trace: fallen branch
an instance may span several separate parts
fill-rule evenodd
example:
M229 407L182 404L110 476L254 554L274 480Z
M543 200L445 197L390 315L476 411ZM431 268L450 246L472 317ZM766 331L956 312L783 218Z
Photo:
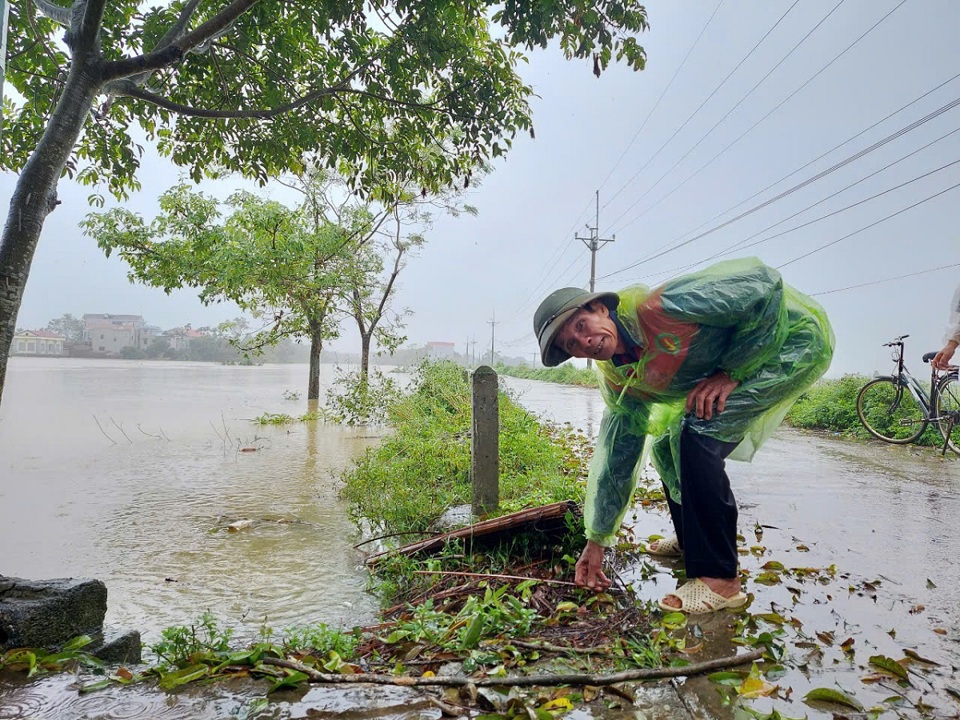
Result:
M404 686L462 686L491 687L581 685L604 686L630 681L692 676L731 667L747 664L762 659L763 650L755 650L744 654L676 667L647 668L631 670L605 675L583 674L534 675L511 677L481 677L477 678L453 676L414 677L379 674L340 674L322 673L301 662L278 658L263 658L262 663L299 671L307 675L311 683L352 684L361 683Z
M414 574L429 575L446 575L492 579L524 581L534 581L538 583L542 583L565 586L578 587L575 583L565 581L519 576L512 575L492 574L449 571L434 571L420 570L414 572Z
M538 643L513 640L508 644L521 648L548 652L577 655L594 655L612 657L619 657L610 647L589 647L581 648L544 643Z

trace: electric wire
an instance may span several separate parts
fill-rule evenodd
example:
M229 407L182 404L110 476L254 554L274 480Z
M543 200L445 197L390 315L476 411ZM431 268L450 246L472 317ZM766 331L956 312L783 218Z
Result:
M811 296L821 296L884 283L926 274L946 269L960 267L960 263L954 263L924 270L858 284L845 287L811 293L807 293Z
M709 160L657 201L657 205L677 191L720 157L796 95L831 66L906 3L906 0L900 0L900 2L813 75L781 101L734 140L723 148ZM621 232L642 217L646 210L615 230Z
M917 207L959 187L960 187L960 182L899 210L855 231L820 246L798 256L776 267L780 269L788 266L858 234L912 209Z
M960 127L949 133L851 184L793 214L714 254L698 261L668 270L651 273L641 277L645 278L656 275L683 272L714 259L728 255L737 250L745 250L765 243L834 216L918 181L950 167L960 164L960 160L956 160L897 185L846 206L783 231L752 243L748 241L832 198L850 188L902 161L943 139L960 131Z
M603 207L604 209L639 176L660 153L683 129L699 112L705 105L724 85L730 78L757 49L798 3L800 0L795 0L794 2L741 60L709 95L686 119L646 162L606 203Z
M720 0L713 12L701 30L694 42L688 50L682 61L635 133L598 188L602 189L613 174L637 139L658 107L663 98L672 86L677 77L712 22L724 0Z
M809 205L787 217L760 230L713 254L696 262L675 269L675 271L683 271L738 250L751 248L819 221L833 216L917 181L956 164L960 161L955 161L864 199L820 217L753 243L749 241L827 201L865 181L883 172L893 166L919 153L933 145L959 132L960 128L956 128L921 147L903 156Z
M599 278L605 279L653 260L690 244L738 221L798 191L867 155L951 110L960 106L960 98L957 98L914 122L897 130L869 146L855 153L771 198L722 223L679 243L663 246L633 263ZM954 77L960 77L960 73Z
M707 260L726 255L738 249L748 249L759 245L771 240L788 234L839 214L907 186L913 183L954 166L960 164L960 160L955 160L911 179L893 187L821 216L755 242L747 244L742 241L731 246L724 251ZM753 237L767 230L756 233Z
M752 94L835 12L842 5L845 0L839 0L833 8L808 32L745 94L690 148L651 186L618 216L610 225L615 225L645 198L693 152ZM644 214L656 207L659 202L646 210Z
M668 243L655 249L652 253L658 253L677 241L704 228L728 213L732 212L786 180L797 174L895 116L929 96L960 77L959 72L930 90L921 95L808 162L768 185L731 207L718 213L695 228L684 233ZM795 186L765 202L759 204L695 237L676 246L678 248L713 233L758 211L792 193L813 181L812 177L810 180ZM948 108L944 107L922 120L933 119ZM885 137L878 147L887 142ZM918 121L918 125L924 123Z

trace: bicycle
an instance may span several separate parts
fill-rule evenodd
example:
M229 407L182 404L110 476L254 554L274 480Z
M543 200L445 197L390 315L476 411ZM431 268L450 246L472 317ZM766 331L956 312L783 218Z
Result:
M960 456L960 384L956 366L942 373L931 366L930 394L912 375L904 364L904 340L910 335L903 335L882 346L894 348L892 358L896 364L896 371L894 375L876 377L861 388L858 394L856 406L859 419L869 433L880 440L896 444L908 444L919 438L931 423L935 423L944 441L941 456L949 448ZM928 352L922 356L923 363L928 363L936 356L936 352Z

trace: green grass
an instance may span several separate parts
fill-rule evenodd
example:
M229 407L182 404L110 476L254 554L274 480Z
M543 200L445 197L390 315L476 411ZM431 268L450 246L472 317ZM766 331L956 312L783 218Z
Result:
M470 503L472 495L469 473L471 462L471 391L462 368L452 363L427 363L417 370L409 393L389 406L386 416L393 431L378 447L370 449L343 477L343 495L350 503L355 517L376 532L393 533L426 530L448 507ZM570 432L544 426L502 389L499 395L500 514L563 500L582 501L585 470L585 443Z
M850 374L837 379L821 379L800 397L791 409L786 418L787 423L796 428L834 432L842 436L866 439L873 439L860 422L856 408L857 395L862 387L873 378L863 375ZM930 426L915 444L930 446L942 445L942 439L935 427Z
M495 369L499 374L513 377L588 387L598 387L597 373L594 369L581 368L568 364L564 364L554 368L497 365Z

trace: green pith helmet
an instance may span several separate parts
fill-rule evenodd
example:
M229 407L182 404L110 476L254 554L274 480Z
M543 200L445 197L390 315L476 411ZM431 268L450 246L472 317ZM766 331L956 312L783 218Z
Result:
M571 357L567 352L555 345L554 341L568 319L577 310L584 307L595 300L600 300L612 311L616 310L619 300L617 294L611 292L591 293L580 288L569 287L555 290L542 301L534 315L534 332L539 343L542 363L547 367L557 366Z

